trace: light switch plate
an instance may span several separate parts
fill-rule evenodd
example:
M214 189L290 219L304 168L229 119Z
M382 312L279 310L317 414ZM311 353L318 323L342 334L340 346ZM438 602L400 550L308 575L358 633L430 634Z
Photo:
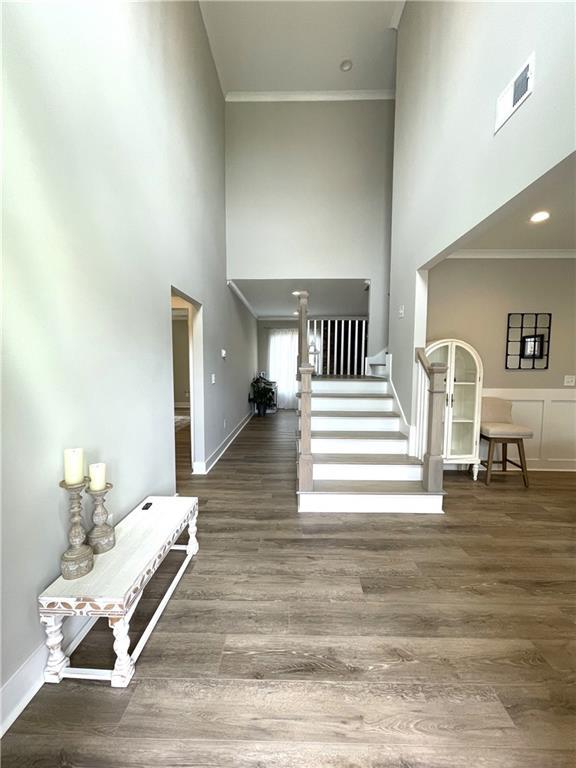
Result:
M404 318L405 313L405 309L404 305L400 305L398 308L398 318L402 319L403 318Z
M211 384L215 384L216 382L216 375L217 374L213 373L211 375Z
M576 375L565 375L564 378L564 386L571 387L572 387L576 386Z

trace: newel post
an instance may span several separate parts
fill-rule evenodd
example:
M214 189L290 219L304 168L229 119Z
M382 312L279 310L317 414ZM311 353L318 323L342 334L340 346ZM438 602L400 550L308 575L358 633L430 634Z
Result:
M313 486L312 470L313 464L311 449L311 405L312 375L314 371L314 367L308 363L299 367L301 379L300 398L300 443L298 473L298 489L300 492L313 491Z
M448 367L443 363L431 363L428 370L429 376L429 398L427 436L427 450L423 459L423 487L430 492L443 492L443 436L444 428L443 419L446 384L445 377Z
M297 364L298 370L303 366L308 364L309 360L308 329L308 303L309 293L306 291L301 291L298 296L298 348L298 359Z

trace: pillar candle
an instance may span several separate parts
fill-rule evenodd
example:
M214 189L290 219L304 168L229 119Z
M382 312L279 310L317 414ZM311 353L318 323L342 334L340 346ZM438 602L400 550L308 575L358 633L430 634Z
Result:
M77 484L82 482L84 477L84 452L82 448L70 448L64 450L64 480L66 484L71 485Z
M93 491L97 491L104 490L106 486L106 464L104 463L89 464L89 471L90 483L89 488Z

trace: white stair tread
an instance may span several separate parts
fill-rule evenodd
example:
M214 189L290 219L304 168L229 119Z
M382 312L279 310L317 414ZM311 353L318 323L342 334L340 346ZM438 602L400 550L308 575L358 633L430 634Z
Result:
M333 418L337 417L354 418L399 418L399 413L392 411L328 411L316 410L311 412L312 417L328 417Z
M311 396L314 398L318 397L325 398L344 399L348 398L353 399L394 399L394 395L377 392L372 393L368 392L353 392L313 391ZM301 397L301 392L297 393L297 397Z
M318 431L314 430L310 433L312 438L323 439L347 439L370 440L407 440L407 435L398 431L381 431L359 430L337 431ZM300 432L297 436L300 437Z
M423 487L421 481L386 481L382 480L378 481L348 480L315 480L313 486L313 493L359 494L383 495L394 494L425 494L429 493Z
M423 463L415 457L404 454L323 454L317 453L313 455L313 464L356 464L360 465L364 464L373 465L414 465L419 466Z
M317 381L344 381L361 382L365 381L381 382L386 378L381 376L359 375L348 375L344 376L332 375L314 375L312 378L312 382Z

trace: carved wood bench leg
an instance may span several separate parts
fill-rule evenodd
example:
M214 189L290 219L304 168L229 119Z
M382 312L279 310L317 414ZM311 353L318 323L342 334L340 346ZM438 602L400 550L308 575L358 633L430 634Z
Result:
M109 618L109 624L114 634L114 650L117 656L111 679L111 687L127 687L134 673L135 669L134 663L128 652L130 644L129 633L129 620L126 618Z
M198 507L196 507L192 516L189 523L188 530L189 539L186 551L188 555L194 556L199 550L199 545L197 539L197 525Z
M58 683L62 681L64 669L70 664L70 660L64 653L62 649L62 643L63 637L62 630L63 616L47 616L41 615L40 620L44 626L46 634L46 643L48 650L48 657L44 672L44 681L50 683Z

